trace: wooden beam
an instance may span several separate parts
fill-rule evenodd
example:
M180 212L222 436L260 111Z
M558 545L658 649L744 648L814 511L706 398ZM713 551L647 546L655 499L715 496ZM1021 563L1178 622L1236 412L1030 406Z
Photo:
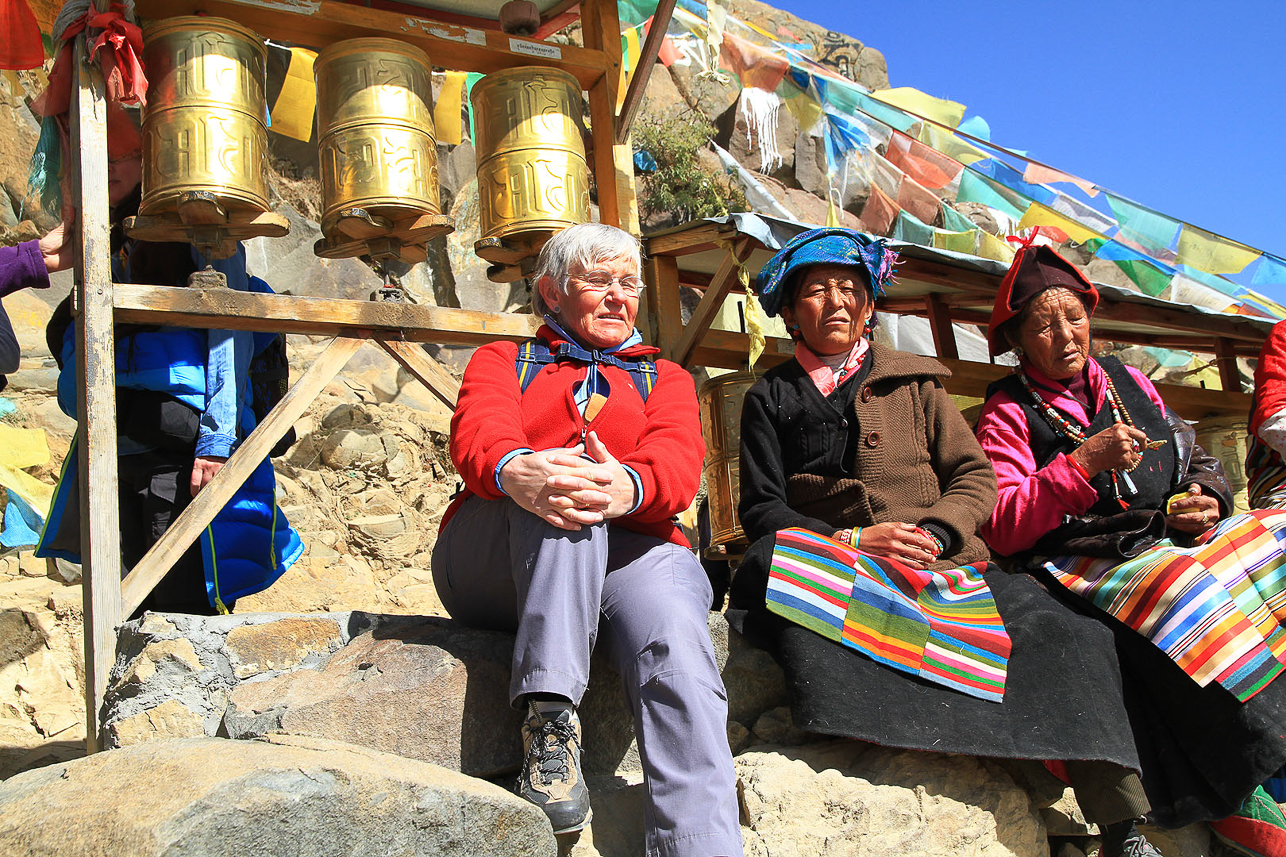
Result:
M117 284L115 291L116 321L147 324L340 336L356 335L361 331L384 331L404 339L456 345L479 345L499 339L519 341L532 337L539 326L539 320L527 314L497 313L391 302L330 299L177 287Z
M683 366L688 366L696 345L708 330L729 292L733 282L737 280L740 266L749 255L752 238L742 237L727 251L708 288L690 319L669 358Z
M695 347L690 365L738 370L745 369L748 360L749 340L748 334L732 331L710 330ZM754 368L756 372L764 371L790 359L794 352L794 344L792 340L776 337L767 337L764 350Z
M932 293L926 296L925 303L937 355L941 358L958 359L959 355L950 310L937 294Z
M122 583L121 595L127 615L135 610L265 458L275 444L304 412L326 385L331 381L363 343L363 339L337 337L314 362L199 493L139 562Z
M390 37L410 43L426 51L433 65L450 69L489 73L516 66L535 65L559 68L575 76L583 89L589 89L603 77L607 63L601 51L514 37L500 32L473 28L431 20L432 11L425 8L423 17L352 5L331 0L136 0L135 9L140 16L157 18L204 13L236 20L264 37L318 49L343 40L368 36Z
M1224 337L1220 337L1215 339L1215 356L1222 389L1231 392L1241 392L1241 379L1237 364L1237 357L1231 341Z
M692 227L646 239L645 246L647 255L653 257L662 255L673 256L681 256L717 248L736 235L737 231L733 225L704 222Z
M620 113L620 117L616 133L616 143L621 144L625 143L631 129L638 108L656 62L672 16L676 0L659 0L650 24L647 37L642 47L626 92Z
M682 335L682 311L677 260L672 256L650 256L645 263L646 278L651 285L647 291L650 303L649 313L656 330L654 345L661 349L662 355L671 353Z
M377 343L419 381L440 401L453 411L459 396L460 383L435 359L420 344L380 336L376 338Z
M113 287L110 263L106 110L103 79L97 63L88 61L86 38L82 33L76 40L70 150L76 177L73 182L80 206L76 232L80 258L76 289L81 314L76 322L78 387L81 392L82 419L77 427L85 662L86 748L90 754L102 748L99 717L115 656L117 628L122 616L120 577L121 565L115 395L115 352L112 319Z

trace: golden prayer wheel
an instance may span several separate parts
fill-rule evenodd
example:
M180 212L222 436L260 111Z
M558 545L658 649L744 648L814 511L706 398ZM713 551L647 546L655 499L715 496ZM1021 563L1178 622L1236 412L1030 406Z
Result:
M331 246L387 234L398 235L398 225L426 215L433 216L435 233L449 231L451 220L440 215L437 153L432 114L431 79L429 57L418 48L393 39L361 38L336 43L321 51L315 62L319 148L323 204L322 232Z
M474 117L482 241L475 248L486 259L483 246L490 239L532 240L589 219L589 174L584 145L580 85L568 72L540 67L518 67L488 75L475 85L470 98Z
M717 548L736 542L745 542L745 536L738 518L739 483L740 423L744 397L757 378L746 372L734 372L713 377L701 385L699 393L701 427L707 450L703 471L706 486L710 523L710 547Z
M143 60L149 77L148 103L144 113L142 132L143 175L140 215L154 215L178 210L181 204L195 196L229 211L267 212L269 208L266 168L267 142L265 88L266 48L257 33L235 22L215 17L186 16L162 20L145 27Z

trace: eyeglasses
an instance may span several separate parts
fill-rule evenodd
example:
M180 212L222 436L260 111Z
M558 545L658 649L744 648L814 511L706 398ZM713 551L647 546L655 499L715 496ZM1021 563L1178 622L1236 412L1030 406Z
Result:
M609 291L613 284L618 284L627 297L638 297L645 286L641 278L635 275L627 275L623 277L615 277L608 271L591 271L581 275L574 275L570 277L580 283L583 290L598 293L605 293Z

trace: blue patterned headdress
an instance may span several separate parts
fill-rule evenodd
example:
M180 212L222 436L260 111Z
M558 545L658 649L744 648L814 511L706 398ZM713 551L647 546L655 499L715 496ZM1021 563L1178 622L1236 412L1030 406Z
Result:
M885 245L884 241L850 229L829 227L810 230L797 235L778 251L761 270L758 279L759 301L768 316L778 315L795 273L809 266L827 264L853 266L861 269L866 273L875 301L884 297L886 284L892 279L897 258L896 253Z

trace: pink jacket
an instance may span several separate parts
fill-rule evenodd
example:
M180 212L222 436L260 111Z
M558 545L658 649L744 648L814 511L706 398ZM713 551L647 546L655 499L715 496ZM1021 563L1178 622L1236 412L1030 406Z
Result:
M1062 523L1064 515L1083 515L1098 499L1097 493L1062 453L1038 471L1029 441L1027 417L1018 402L1005 393L998 393L986 401L975 431L981 446L995 470L999 498L990 518L979 530L991 549L1003 555L1011 555L1031 548L1043 535ZM1042 390L1047 402L1080 426L1087 427L1093 418L1078 401L1066 393L1051 397ZM1106 375L1096 362L1090 361L1089 388L1099 409L1105 401ZM1152 401L1164 412L1165 406L1159 394L1149 380L1134 367L1126 367ZM1028 376L1039 385L1058 386L1030 366L1024 366Z

